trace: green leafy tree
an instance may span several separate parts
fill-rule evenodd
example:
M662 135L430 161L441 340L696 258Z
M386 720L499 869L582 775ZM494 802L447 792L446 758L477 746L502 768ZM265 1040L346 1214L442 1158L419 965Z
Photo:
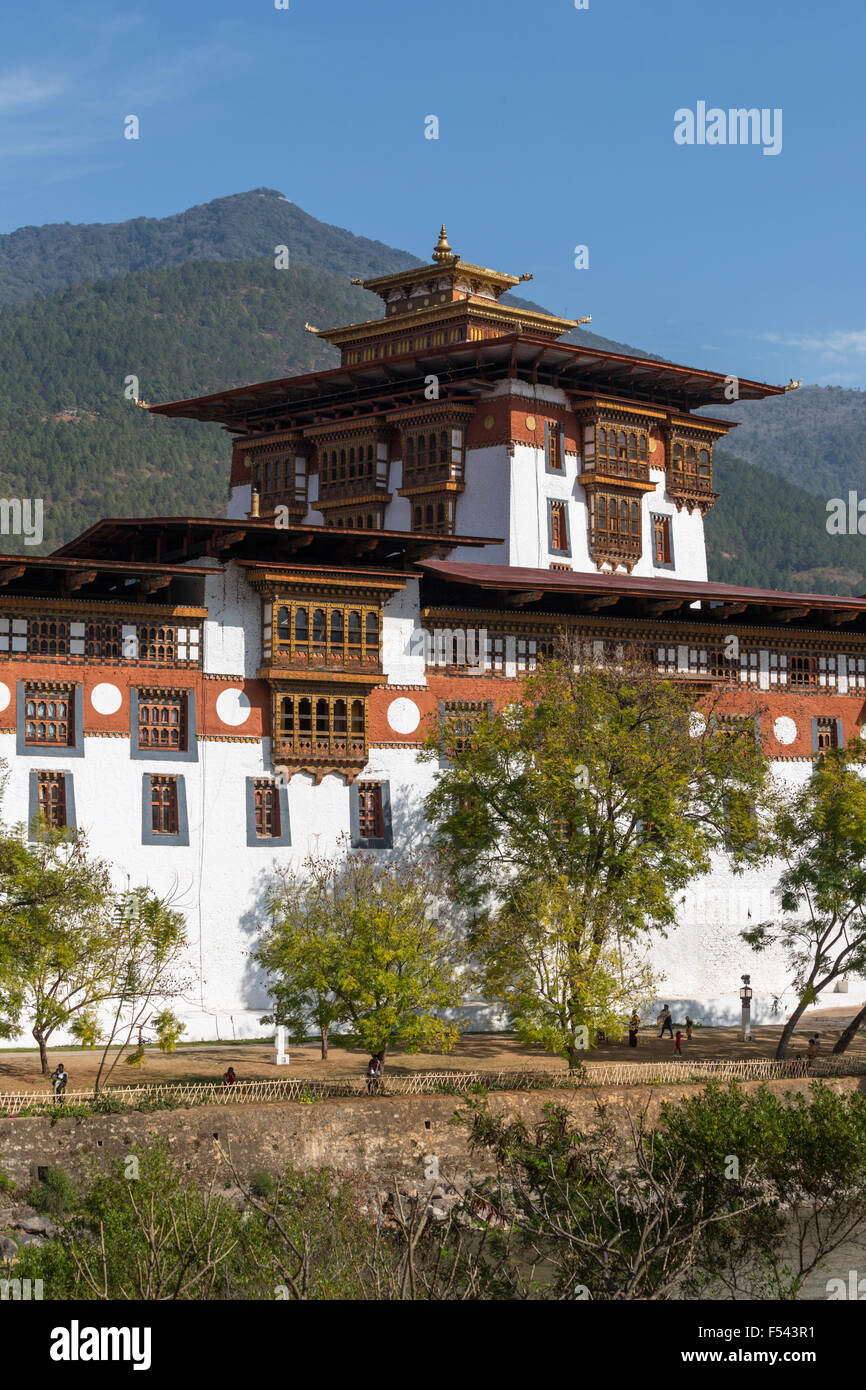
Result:
M113 898L108 864L89 855L85 836L47 830L43 824L29 843L22 827L0 830L0 1035L10 1036L27 1025L38 1045L43 1076L49 1073L48 1043L56 1031L91 1019L94 1008L110 994L119 955L112 917Z
M301 1028L306 1006L318 1024L340 1021L339 1046L363 1047L383 1060L388 1048L398 1042L409 1051L449 1050L458 1038L458 1027L442 1015L460 1003L459 952L455 931L437 912L443 889L431 866L422 860L381 859L372 854L347 852L334 858L308 858L300 875L283 877L271 896L271 922L255 955L270 974L272 994L294 1016L296 1029Z
M153 1019L162 1051L172 1051L183 1027L164 1002L182 995L192 982L182 969L187 943L185 919L182 912L173 906L171 894L161 896L146 888L138 887L121 895L112 924L116 951L110 988L105 997L112 1007L106 1017L104 1045L95 1082L96 1091L109 1080L124 1050L149 1019L155 1002L162 1001L165 1006ZM139 1065L145 1056L140 1044L127 1060L132 1065Z
M625 648L601 663L579 645L563 643L560 654L524 681L519 701L480 721L467 744L464 731L444 724L428 755L444 757L448 764L425 804L456 900L475 913L471 942L479 962L481 987L502 999L519 1034L576 1060L587 1032L627 1015L652 986L643 961L644 944L651 931L665 932L674 922L676 894L710 867L712 851L728 849L736 866L759 860L764 852L758 812L767 780L767 765L748 720L740 733L722 733L714 701L702 702L703 717L695 716L693 691L663 676Z
M845 748L826 751L806 784L781 801L772 820L773 849L784 864L775 891L781 914L741 933L754 950L781 949L787 957L798 1002L782 1029L776 1056L783 1059L799 1020L826 988L845 975L866 973L866 781L863 776L866 752L858 739Z

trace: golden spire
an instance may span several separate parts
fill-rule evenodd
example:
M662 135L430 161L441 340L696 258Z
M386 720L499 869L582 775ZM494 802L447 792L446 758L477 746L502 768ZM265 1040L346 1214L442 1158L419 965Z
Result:
M444 223L441 228L440 236L437 244L432 254L433 261L438 262L443 262L453 258L453 253L449 244Z

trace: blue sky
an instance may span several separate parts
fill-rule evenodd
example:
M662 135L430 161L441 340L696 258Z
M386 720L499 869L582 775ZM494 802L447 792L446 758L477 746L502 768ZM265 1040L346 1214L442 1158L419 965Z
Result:
M455 249L469 260L536 277L526 292L555 312L574 317L591 311L594 330L672 358L743 376L866 387L863 56L866 51L866 9L861 0L726 0L725 5L682 0L590 0L586 11L564 0L296 0L284 11L268 0L145 0L133 6L95 0L6 7L0 25L0 232L44 222L90 222L165 215L213 198L267 184L317 217L426 256L443 218ZM702 101L711 107L782 108L782 150L774 156L753 145L677 145L673 113ZM140 141L123 140L123 119L132 113L141 119ZM589 247L589 269L574 269L574 247ZM423 137L428 115L439 117L439 140Z

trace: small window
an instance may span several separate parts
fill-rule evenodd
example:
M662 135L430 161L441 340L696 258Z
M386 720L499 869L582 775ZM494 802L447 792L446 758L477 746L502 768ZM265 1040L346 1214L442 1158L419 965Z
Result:
M819 716L816 721L816 747L819 752L839 747L839 722L834 716Z
M151 776L151 828L154 835L178 835L178 803L177 778L173 776Z
M669 565L671 561L671 522L670 517L654 515L653 522L654 562L656 566Z
M73 723L73 694L71 686L43 687L27 684L25 688L25 706L24 743L30 745L48 745L63 747L73 746L75 742Z
M258 838L278 838L280 834L280 822L278 788L274 782L266 779L256 779L254 787L254 805L255 833Z
M358 783L358 831L361 840L381 840L384 834L384 825L382 791L382 783Z
M568 553L569 548L566 507L565 501L551 501L549 505L550 533L550 550Z
M38 774L38 809L49 829L61 829L67 826L66 797L66 775L61 772L40 772Z
M138 704L138 745L140 749L152 749L185 751L187 746L187 697L185 692L168 691L157 689L139 691Z

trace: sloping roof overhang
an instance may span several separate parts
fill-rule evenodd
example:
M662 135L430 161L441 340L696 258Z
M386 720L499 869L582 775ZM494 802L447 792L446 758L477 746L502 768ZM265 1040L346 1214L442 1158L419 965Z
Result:
M731 584L594 572L584 573L498 566L472 562L429 559L418 563L425 577L425 603L499 607L589 614L601 612L607 617L659 618L727 624L735 617L738 624L840 628L866 631L866 599L820 594L801 594L748 588Z

